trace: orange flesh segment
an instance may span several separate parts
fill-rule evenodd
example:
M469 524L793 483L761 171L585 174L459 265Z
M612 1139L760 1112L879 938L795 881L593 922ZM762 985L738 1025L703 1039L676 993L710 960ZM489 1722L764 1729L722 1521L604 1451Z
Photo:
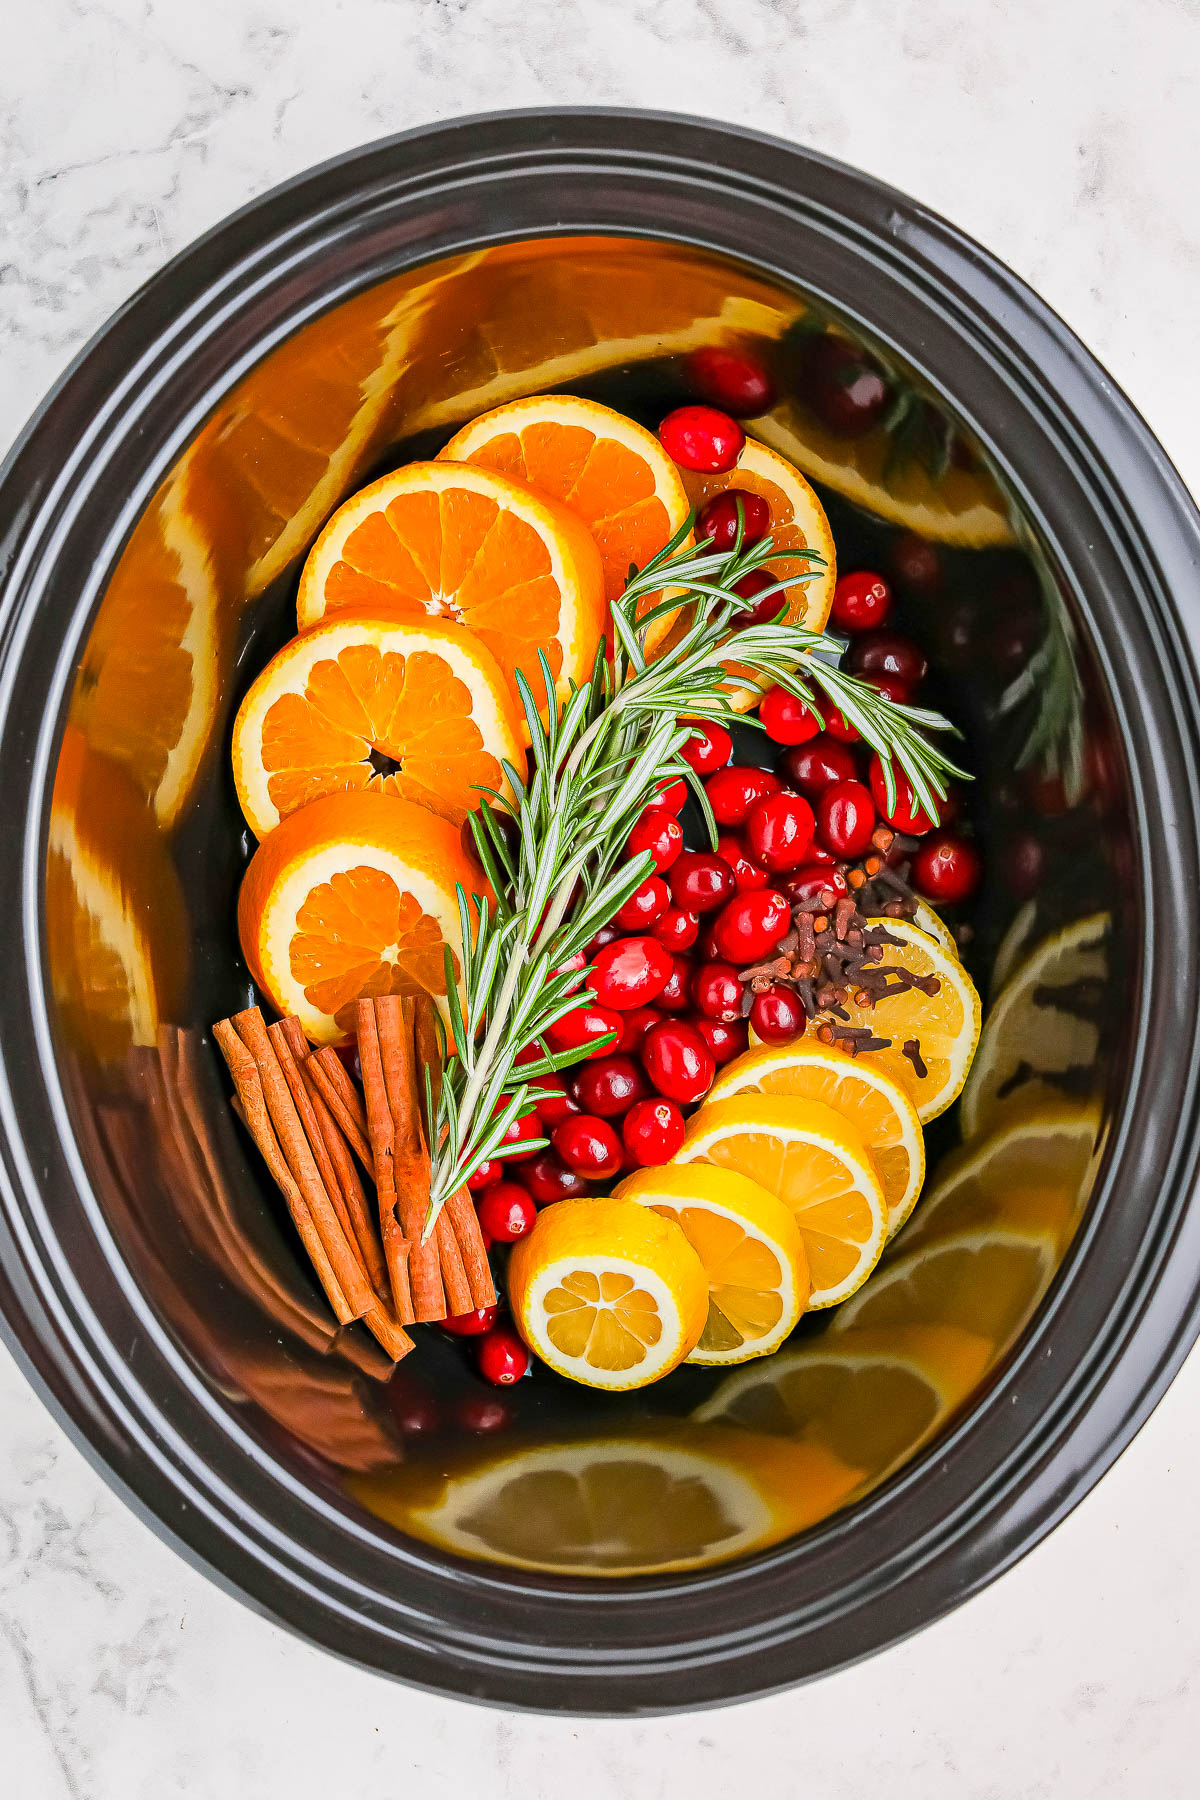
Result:
M402 892L390 874L369 866L360 866L334 874L329 881L314 886L300 906L289 955L292 977L302 985L309 1003L332 1016L346 1029L350 1028L349 1009L359 996L446 992L442 935L435 920L426 915L412 895Z

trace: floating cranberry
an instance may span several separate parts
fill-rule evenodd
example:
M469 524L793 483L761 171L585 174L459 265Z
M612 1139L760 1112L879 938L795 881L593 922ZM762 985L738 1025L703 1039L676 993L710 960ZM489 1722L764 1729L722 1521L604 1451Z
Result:
M597 1179L617 1174L621 1164L620 1142L612 1126L604 1119L586 1114L581 1114L563 1122L554 1133L554 1147L566 1165L587 1179Z
M735 466L745 443L745 434L734 418L714 407L693 405L676 408L661 421L658 435L667 453L678 466L691 471L713 474L727 472Z
M770 509L766 499L743 489L731 488L713 496L700 510L696 522L697 539L708 539L716 550L732 551L738 541L739 524L741 528L741 548L747 548L762 540L770 527Z
M460 1397L454 1406L453 1413L454 1421L461 1429L478 1434L488 1434L505 1428L512 1422L513 1416L511 1408L499 1399L483 1394L468 1394Z
M682 776L664 777L659 783L656 792L643 810L643 814L655 811L665 811L676 817L682 809L688 797L688 784Z
M672 959L673 966L671 974L657 997L658 1006L669 1012L685 1011L689 1003L691 972L691 963L685 955L674 955Z
M715 1061L707 1045L693 1025L672 1019L654 1027L647 1034L642 1046L642 1060L653 1086L666 1098L685 1105L697 1102L707 1093L715 1078Z
M497 1159L489 1159L479 1164L477 1168L467 1179L467 1187L473 1192L478 1192L503 1179L505 1171L503 1162Z
M738 892L760 889L767 886L770 878L766 870L751 858L743 840L735 834L723 834L718 837L717 854L732 868L736 888Z
M861 733L847 718L843 711L831 708L827 717L826 730L831 737L844 744L850 744L861 741Z
M982 861L976 846L968 839L953 830L937 830L929 834L914 853L911 874L913 885L929 899L946 904L958 904L969 898L976 888L982 873Z
M722 960L721 953L717 946L715 938L715 920L706 923L706 928L701 934L696 950L697 960L704 961Z
M603 1007L584 1004L548 1026L544 1034L548 1044L557 1053L589 1046L589 1056L605 1055L614 1046L621 1029L621 1020L618 1013ZM602 1042L610 1033L614 1034L610 1042Z
M632 1009L621 1015L623 1028L620 1041L616 1048L621 1054L630 1054L639 1049L642 1039L651 1026L661 1021L664 1015L660 1008L647 1006Z
M544 1091L544 1096L535 1103L536 1114L544 1131L548 1132L564 1118L578 1110L577 1104L569 1094L561 1077L553 1074L535 1077L537 1087Z
M703 777L727 766L732 756L733 742L728 731L716 722L684 720L694 735L680 747L679 753L692 769Z
M812 839L814 823L813 809L802 796L781 791L758 802L751 811L746 822L746 835L749 848L754 858L770 872L793 869L804 861Z
M622 1138L625 1151L631 1161L640 1166L657 1166L669 1161L681 1148L685 1134L684 1115L673 1101L660 1097L638 1101L625 1116L622 1126Z
M462 1314L450 1316L440 1322L442 1329L454 1335L471 1336L480 1335L489 1330L495 1322L498 1308L492 1305Z
M921 835L932 828L933 821L917 803L911 783L902 769L893 762L896 793L894 804L888 805L883 767L878 755L873 755L869 767L869 782L871 794L878 812L892 825L903 832Z
M692 1001L699 1012L707 1018L724 1022L731 1022L741 1018L744 989L733 966L725 962L707 962L698 968L692 982Z
M479 1222L486 1236L492 1241L513 1242L526 1235L535 1222L536 1208L533 1198L525 1187L509 1181L504 1181L486 1190L478 1202Z
M741 968L763 959L787 932L791 923L790 907L783 895L771 889L737 895L717 917L712 931L719 958Z
M808 742L792 748L783 755L783 766L791 784L802 793L810 797L818 794L833 782L855 778L858 764L849 748L823 732Z
M542 1151L531 1161L523 1165L518 1172L523 1185L539 1207L565 1199L582 1197L589 1191L583 1178L564 1164L555 1150L551 1148Z
M910 684L894 676L878 675L869 678L869 685L887 699L896 704L911 704L913 697L913 690Z
M876 820L876 812L870 791L861 781L849 780L832 784L823 791L818 802L817 833L825 848L840 859L851 859L862 855L869 847Z
M718 1067L722 1066L747 1050L748 1042L747 1020L725 1021L698 1017L690 1021L708 1046Z
M765 412L773 405L776 395L775 383L765 363L758 357L745 350L703 345L690 354L687 364L688 373L694 387L706 402L721 407L736 418L755 417Z
M532 1111L513 1121L506 1129L499 1143L504 1150L503 1164L511 1164L532 1156L540 1146L536 1141L544 1135L536 1111ZM502 1101L497 1103L497 1110L503 1105ZM522 1147L530 1144L532 1139L532 1147ZM510 1172L506 1167L505 1174Z
M654 810L644 813L635 822L628 835L625 854L627 860L643 852L649 852L656 870L660 873L671 866L683 849L683 833L677 819L664 810Z
M943 570L940 556L937 548L914 532L902 532L892 543L890 555L890 562L893 573L899 583L914 593L932 595L940 590L943 578Z
M588 973L588 985L602 1007L620 1011L653 1003L673 971L671 955L656 938L647 935L627 937L602 949L593 960Z
M736 884L733 871L718 853L684 850L670 871L670 892L676 906L690 913L699 914L717 910L735 892Z
M782 890L789 901L796 903L812 899L818 899L825 893L832 893L835 900L846 895L849 891L845 876L834 866L809 862L799 868L782 883Z
M607 945L616 941L623 935L620 927L611 923L600 928L586 947L584 952L585 960Z
M759 705L759 717L767 736L774 742L785 745L798 745L816 736L822 729L821 721L815 712L803 701L783 687L776 686L767 690Z
M705 785L706 794L715 819L721 826L740 826L745 822L753 806L768 795L779 792L783 785L780 779L769 771L745 767L731 767L719 770L709 778Z
M876 362L863 350L838 335L826 333L809 337L801 348L799 378L803 398L826 427L838 437L853 438L863 435L878 423L889 402L888 385Z
M477 1364L481 1375L494 1385L505 1386L514 1384L528 1373L531 1361L530 1353L515 1332L505 1327L497 1327L480 1339L477 1355Z
M885 622L892 609L893 595L887 582L879 573L863 570L844 574L837 579L831 610L831 622L848 632L855 633L879 627Z
M693 945L699 933L699 920L696 914L671 905L653 927L652 934L669 950L674 953L684 951Z
M661 877L651 876L627 899L615 916L615 923L626 930L637 931L651 928L667 909L670 903L670 889Z
M765 594L764 598L756 604L736 612L731 621L733 628L739 630L772 622L779 618L788 605L786 593L778 587L777 577L763 567L750 571L733 583L732 591L742 599L753 600L756 595Z
M605 1118L621 1116L636 1101L646 1094L647 1088L642 1069L628 1054L618 1053L587 1063L581 1070L577 1079L581 1104L586 1113Z
M802 1033L806 1024L806 1016L796 991L778 982L753 997L749 1023L763 1043L774 1044L789 1042Z
M880 631L862 635L851 647L848 664L852 672L865 677L887 677L900 680L914 692L928 672L927 660L920 648L911 638L895 632Z

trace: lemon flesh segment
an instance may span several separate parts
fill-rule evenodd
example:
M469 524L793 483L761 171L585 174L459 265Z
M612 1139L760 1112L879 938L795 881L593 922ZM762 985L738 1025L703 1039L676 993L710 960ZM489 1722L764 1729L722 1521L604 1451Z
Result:
M708 1279L708 1315L702 1334L687 1361L707 1365L728 1365L773 1352L795 1327L807 1303L811 1284L803 1240L793 1215L778 1198L748 1178L729 1169L699 1164L671 1164L639 1171L617 1189L618 1197L636 1201L678 1225L699 1257Z
M693 1117L676 1163L705 1162L746 1175L780 1199L793 1215L803 1241L813 1286L809 1304L814 1309L838 1304L859 1288L877 1261L886 1239L887 1210L882 1187L864 1143L837 1112L820 1102L765 1096L747 1096L709 1102Z
M888 1210L888 1234L893 1236L910 1214L922 1187L925 1165L923 1135L915 1106L905 1090L886 1070L807 1035L789 1044L754 1049L736 1059L719 1076L709 1096L709 1102L754 1094L820 1101L836 1110L865 1143L882 1185Z

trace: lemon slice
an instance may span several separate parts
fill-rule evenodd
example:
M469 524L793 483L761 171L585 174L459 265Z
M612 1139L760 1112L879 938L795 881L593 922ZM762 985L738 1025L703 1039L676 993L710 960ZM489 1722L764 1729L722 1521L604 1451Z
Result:
M1094 1065L1099 1046L1099 1025L1073 1008L1081 988L1096 988L1107 980L1109 915L1098 912L1043 940L1008 980L992 1006L963 1098L962 1121L964 1136L973 1136L997 1123L1009 1110L1026 1108L1034 1100L1053 1102L1062 1091L1046 1077ZM1055 1004L1055 989L1059 991L1070 1006Z
M856 1291L876 1264L885 1242L887 1210L880 1181L863 1141L837 1112L818 1101L786 1099L774 1096L744 1095L705 1104L691 1121L676 1163L709 1163L741 1173L776 1195L794 1215L804 1243L813 1285L810 1308L834 1306Z
M980 1034L981 1012L979 995L956 955L948 954L937 940L904 919L882 921L899 944L884 945L883 968L900 967L918 976L935 978L940 986L933 996L917 988L889 996L874 1006L859 1007L851 996L844 1002L851 1027L865 1027L893 1041L886 1050L862 1052L859 1059L888 1073L911 1097L923 1124L947 1110L963 1088ZM921 1078L903 1051L903 1043L916 1038L928 1074Z
M806 1305L811 1285L803 1242L791 1212L774 1195L732 1170L703 1165L668 1165L641 1170L619 1186L617 1198L638 1201L679 1226L703 1263L709 1286L707 1319L701 1338L686 1360L709 1365L733 1364L773 1352L793 1330Z
M920 1191L925 1167L923 1136L913 1101L887 1071L807 1035L789 1044L756 1049L738 1058L721 1073L708 1097L711 1102L754 1093L820 1101L834 1108L861 1137L878 1172L888 1210L888 1234L892 1236L909 1215Z
M890 1332L903 1327L938 1325L956 1328L989 1340L995 1355L1004 1352L1031 1316L1051 1280L1059 1259L1058 1245L1052 1232L989 1229L960 1232L904 1252L878 1271L869 1286L836 1314L830 1330L837 1333L869 1329Z
M966 1147L940 1163L937 1182L927 1193L913 1217L903 1241L906 1252L910 1247L971 1229L998 1228L1050 1233L1061 1248L1067 1244L1089 1195L1104 1143L1099 1106L1058 1105L1033 1107L976 1146Z
M1035 928L1038 909L1038 901L1031 899L1019 908L1002 937L993 958L990 974L990 993L993 998L1001 991L1018 966Z
M615 1391L642 1387L668 1373L696 1347L708 1318L708 1279L698 1256L679 1226L630 1201L612 1198L563 1201L542 1211L529 1235L514 1247L508 1269L508 1298L521 1333L532 1350L556 1372L585 1384Z
M958 945L951 932L934 908L925 902L919 899L912 922L916 927L935 939L947 954L961 961Z

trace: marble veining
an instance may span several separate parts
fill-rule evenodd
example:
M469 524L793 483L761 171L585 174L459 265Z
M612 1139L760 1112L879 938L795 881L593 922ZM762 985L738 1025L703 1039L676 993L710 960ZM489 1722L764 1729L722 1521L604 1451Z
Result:
M740 0L208 0L54 0L18 7L13 0L0 59L0 449L92 331L174 252L245 200L316 161L385 132L500 104L629 103L714 115L813 144L907 189L978 236L1047 296L1133 396L1194 488L1200 488L1195 322L1200 309L1200 107L1200 3L1188 0ZM732 1710L636 1724L510 1717L406 1691L332 1662L239 1607L169 1552L101 1483L0 1352L0 1769L13 1800L323 1800L333 1793L471 1800L666 1800L700 1791L830 1800L885 1792L904 1800L1179 1800L1196 1795L1200 1732L1200 1567L1193 1548L1200 1489L1200 1362L1194 1358L1120 1464L1050 1540L987 1592L913 1641L816 1687Z

